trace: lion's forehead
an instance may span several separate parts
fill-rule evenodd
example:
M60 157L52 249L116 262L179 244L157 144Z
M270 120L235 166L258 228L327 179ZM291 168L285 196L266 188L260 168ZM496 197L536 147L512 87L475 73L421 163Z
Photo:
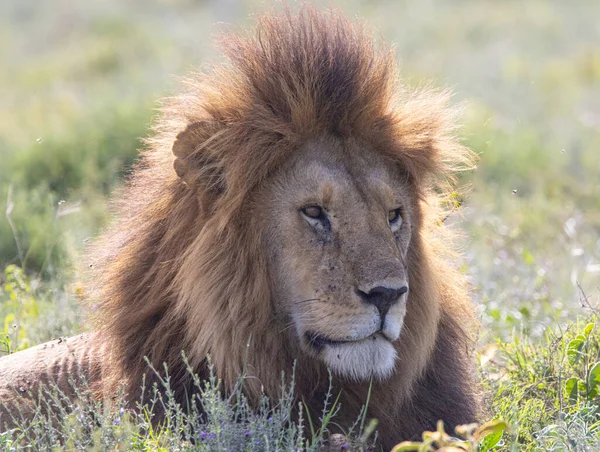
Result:
M306 197L315 196L320 200L333 198L338 202L345 204L373 204L379 201L393 203L402 193L403 183L385 159L373 151L355 144L348 145L334 140L329 140L316 143L312 142L301 149L284 174L291 175L294 186L294 194L298 197Z

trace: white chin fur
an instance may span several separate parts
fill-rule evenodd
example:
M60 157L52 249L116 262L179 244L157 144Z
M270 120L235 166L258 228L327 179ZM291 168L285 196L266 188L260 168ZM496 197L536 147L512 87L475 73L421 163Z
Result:
M394 369L397 354L395 349L391 343L383 337L376 335L358 341L336 345L325 345L320 353L320 357L329 368L337 375L356 380L366 380L372 378L380 380L388 378Z

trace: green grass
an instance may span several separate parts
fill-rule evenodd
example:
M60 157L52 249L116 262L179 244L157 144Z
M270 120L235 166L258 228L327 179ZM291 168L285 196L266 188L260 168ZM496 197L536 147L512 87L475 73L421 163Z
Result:
M600 305L600 83L600 30L597 26L600 4L592 0L470 1L432 0L428 1L349 0L332 3L364 19L389 41L395 42L404 77L413 85L426 78L436 85L453 86L457 102L465 101L465 140L480 156L479 168L465 180L471 185L463 217L449 220L463 238L464 271L470 276L481 318L482 373L489 396L490 418L502 417L509 424L496 450L591 450L598 447L599 398L590 389L590 372L598 361L598 326L586 333L586 325L598 323L597 310ZM111 220L105 204L109 194L123 183L151 122L157 99L177 88L171 74L182 74L216 56L211 42L221 23L248 24L247 13L266 9L259 1L196 3L190 0L163 0L142 3L111 0L92 6L59 0L47 4L28 0L9 0L0 3L0 212L0 286L0 353L18 350L55 337L73 334L86 328L84 313L77 303L75 267L86 244ZM88 420L66 415L61 431L75 448L123 448L161 450L187 447L173 428L150 430L139 415L130 414L115 426L116 412L106 412L90 432ZM0 436L0 447L8 450L15 435ZM299 439L290 431L286 445ZM265 420L248 414L249 423ZM102 413L92 406L79 408Z
M598 315L594 314L583 320L567 324L559 329L546 331L543 339L534 341L524 336L507 342L499 341L496 347L488 347L483 372L492 400L492 413L508 422L511 427L505 438L506 446L516 450L592 450L600 445L600 333L598 329Z

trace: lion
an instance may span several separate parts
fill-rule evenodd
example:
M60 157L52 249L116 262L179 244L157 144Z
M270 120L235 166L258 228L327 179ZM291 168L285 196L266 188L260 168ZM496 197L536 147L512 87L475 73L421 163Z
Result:
M423 87L414 90L399 82L393 50L335 10L317 10L306 5L298 11L261 15L255 33L228 34L220 42L227 60L208 71L186 77L182 94L165 101L151 136L118 204L117 222L100 236L90 253L91 275L85 291L96 309L94 332L28 349L0 360L0 397L8 406L1 419L10 425L10 406L24 408L29 403L22 395L52 381L65 387L67 374L82 373L101 397L109 397L122 384L130 401L139 400L142 377L149 385L159 377L149 371L145 356L157 370L167 363L176 398L184 407L195 386L187 365L203 380L209 377L209 358L225 392L232 390L241 373L246 376L243 391L255 404L263 394L276 401L281 393L282 373L290 377L295 366L296 395L313 413L320 413L331 380L334 394L340 394L337 424L347 427L356 419L370 394L366 417L377 419L380 445L387 449L402 440L413 439L442 419L448 429L477 420L480 404L473 352L477 324L465 276L455 268L451 234L444 227L444 200L456 184L457 172L474 167L474 154L456 139L456 109L449 104L449 91Z

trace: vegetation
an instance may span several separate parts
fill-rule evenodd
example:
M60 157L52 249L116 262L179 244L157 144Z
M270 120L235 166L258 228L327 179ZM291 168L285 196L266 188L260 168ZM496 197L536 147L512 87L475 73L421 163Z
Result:
M481 157L478 170L464 180L471 185L462 217L454 216L447 221L463 233L464 269L471 277L482 320L480 358L491 420L504 420L478 427L465 427L461 434L442 430L425 434L422 443L402 446L430 450L450 446L467 450L597 450L600 442L600 182L600 109L599 3L592 0L564 2L558 0L504 1L349 1L332 2L361 17L396 44L405 79L415 86L424 78L455 87L457 102L465 101L465 140ZM182 74L214 56L211 41L220 21L245 25L248 13L266 8L264 4L254 0L204 3L191 0L160 0L145 3L110 0L94 5L58 0L48 4L27 0L0 2L0 194L4 214L0 221L0 355L86 329L73 270L87 242L111 219L106 207L107 195L122 185L151 122L156 99L177 88L169 74ZM251 413L240 397L221 402L216 381L203 389L210 414L203 424L173 407L163 429L150 427L151 411L124 412L116 399L113 407L100 407L82 390L81 401L73 414L62 413L60 426L42 418L21 430L0 434L0 449L12 450L31 441L34 448L64 447L68 449L171 450L261 450L318 449L326 430L304 438L294 419L309 423L301 407L291 406L286 394L273 414ZM367 419L359 420L347 447L365 449L375 434ZM333 415L337 409L333 395L322 416ZM60 393L47 398L62 407Z
M90 389L82 382L73 383L79 402L74 406L64 394L57 390L43 392L42 397L42 406L51 408L53 414L47 415L39 409L34 420L20 428L0 434L0 445L7 450L26 444L33 446L38 450L123 450L183 451L241 450L245 451L290 450L319 451L324 445L328 426L338 408L330 393L324 403L321 428L315 429L302 404L293 406L294 386L283 389L279 404L273 408L264 397L258 410L251 409L242 393L243 378L240 379L235 391L228 399L224 400L220 391L220 383L215 377L206 382L195 380L200 396L192 399L193 410L187 415L174 400L168 376L160 381L166 391L163 397L156 387L146 389L152 394L150 403L135 411L124 409L123 398L116 398L111 406L104 406L94 398ZM359 419L343 440L344 449L365 450L374 426L365 424ZM164 422L158 427L153 427L152 420L157 408L166 413ZM305 425L310 427L310 434L305 437ZM203 411L202 418L197 410L200 404Z

